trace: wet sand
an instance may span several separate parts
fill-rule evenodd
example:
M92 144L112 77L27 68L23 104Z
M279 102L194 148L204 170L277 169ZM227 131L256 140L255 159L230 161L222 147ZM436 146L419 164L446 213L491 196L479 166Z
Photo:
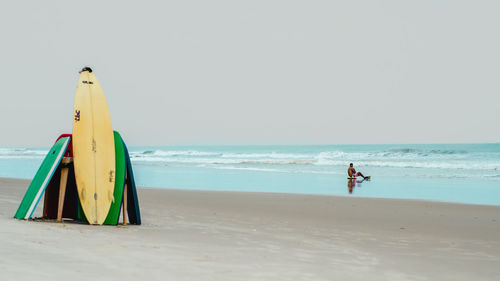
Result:
M139 188L143 226L92 226L69 222L20 221L12 218L30 181L0 178L0 280L252 280L500 280L500 206L454 204L426 201L261 193L249 193ZM35 217L40 215L43 206L39 205Z

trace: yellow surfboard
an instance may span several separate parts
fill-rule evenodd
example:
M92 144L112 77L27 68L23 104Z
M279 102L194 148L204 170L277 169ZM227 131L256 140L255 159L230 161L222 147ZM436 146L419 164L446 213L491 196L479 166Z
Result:
M85 216L90 224L103 224L113 200L115 176L115 155L114 138L110 115L105 97L99 82L90 68L84 67L80 73L75 99L73 122L73 147L74 165L78 194Z

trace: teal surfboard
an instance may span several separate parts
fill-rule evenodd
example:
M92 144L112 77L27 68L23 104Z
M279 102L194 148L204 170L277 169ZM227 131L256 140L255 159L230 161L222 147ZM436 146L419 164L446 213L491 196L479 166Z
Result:
M63 137L58 140L49 151L38 170L28 188L14 217L18 219L29 219L32 215L53 175L60 163L62 159L70 141L70 137Z
M110 225L117 225L119 219L122 203L123 194L125 181L125 170L126 166L124 149L123 142L119 133L114 131L115 157L115 168L116 172L115 177L114 198L107 216L103 224Z

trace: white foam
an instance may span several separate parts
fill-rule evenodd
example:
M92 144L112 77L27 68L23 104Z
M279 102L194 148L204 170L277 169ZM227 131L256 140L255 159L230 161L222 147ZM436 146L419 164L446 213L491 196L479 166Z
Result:
M240 153L234 152L217 152L194 150L145 150L131 153L131 157L134 162L154 162L166 164L208 164L254 166L262 165L269 166L278 165L282 166L291 165L311 165L318 166L345 167L351 162L355 162L357 166L388 168L418 168L460 170L500 170L500 157L493 157L491 161L483 160L482 155L478 154L474 156L479 159L470 158L471 156L464 152L458 152L443 150L431 150L427 151L407 149L393 149L393 150L369 152L346 152L338 150L309 153L298 153L260 152L252 153L244 152Z
M223 153L221 157L226 158L230 158L247 159L251 158L252 159L258 158L263 159L307 159L311 157L311 155L305 154L292 154L280 153L273 152L269 153Z
M151 155L153 156L162 157L183 156L216 156L220 155L220 153L210 152L205 152L193 150L174 150L170 151L158 150L147 150L143 151L134 151L129 153L133 156L137 156L142 155L146 157Z
M44 157L48 152L50 150L46 149L40 149L18 148L19 147L11 148L7 148L3 147L5 148L0 148L0 159L40 159Z

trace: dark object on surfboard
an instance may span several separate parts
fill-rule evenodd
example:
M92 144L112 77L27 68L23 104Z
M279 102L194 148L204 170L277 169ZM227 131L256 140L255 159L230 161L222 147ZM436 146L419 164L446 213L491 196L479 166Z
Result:
M85 71L87 71L91 73L92 72L93 72L91 68L87 66L86 66L83 68L82 69L79 73L81 73Z

